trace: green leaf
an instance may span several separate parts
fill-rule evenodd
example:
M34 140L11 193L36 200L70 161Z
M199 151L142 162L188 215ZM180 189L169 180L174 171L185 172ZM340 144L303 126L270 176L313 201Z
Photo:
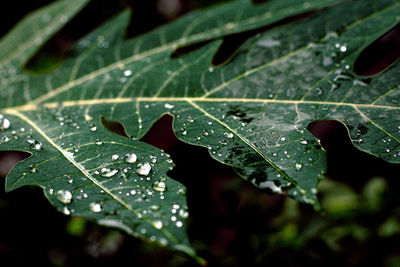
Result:
M398 97L399 64L365 82L351 71L351 66L363 49L400 22L400 3L392 0L330 1L271 0L262 5L253 6L250 1L243 0L196 12L161 28L132 40L124 40L123 35L129 19L129 12L122 13L77 43L71 50L71 54L58 69L45 75L27 74L21 67L55 31L87 1L76 1L74 6L68 1L59 1L27 18L0 43L0 80L1 130L0 149L27 151L33 155L15 166L7 177L6 189L10 191L25 185L41 185L50 202L62 212L95 220L100 224L119 228L133 235L197 257L188 240L186 229L188 215L185 196L185 187L166 175L173 165L168 155L158 149L139 141L158 118L167 113L174 116L174 130L178 138L188 143L209 148L211 157L234 168L239 174L259 187L277 193L286 192L295 199L319 207L316 195L318 182L326 170L326 156L315 138L306 129L310 122L323 119L335 119L345 123L357 148L392 162L398 162L399 130L400 121ZM250 38L240 49L231 62L218 68L212 66L211 61L224 36L272 24L286 18L313 10L317 11L307 18L284 24ZM121 122L130 138L121 137L108 131L100 121L104 118ZM171 57L176 48L204 41L211 41L197 50L176 58ZM25 25L34 25L48 15L55 18L62 14L67 18L33 30L24 30Z

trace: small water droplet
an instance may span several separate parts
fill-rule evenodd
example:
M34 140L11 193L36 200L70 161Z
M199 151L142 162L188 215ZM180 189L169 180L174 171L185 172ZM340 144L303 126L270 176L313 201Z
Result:
M115 155L112 155L111 159L112 157L112 161L115 161L119 159L119 155L113 154Z
M70 215L71 213L71 211L66 207L63 208L63 213L66 215Z
M165 103L164 106L166 109L173 109L174 107L175 106L168 103Z
M146 163L141 163L137 165L137 167L136 171L139 175L146 176L150 173L151 169L151 165L149 163L145 162Z
M132 195L136 195L137 193L137 191L135 190L131 190L130 193Z
M161 228L162 230L163 225L162 221L158 221L160 220L156 221L153 223L153 224L155 228L160 230Z
M30 164L29 169L31 173L36 173L37 170L36 169L32 164L31 166Z
M230 132L228 133L224 133L224 134L227 138L232 139L234 136L234 134Z
M70 191L66 190L58 190L56 194L56 198L61 202L65 204L69 204L70 203L72 199L72 195Z
M93 132L95 132L97 130L97 126L93 124L92 123L89 127L89 130Z
M93 212L98 213L102 211L102 208L100 204L99 203L95 203L93 202L89 204L89 209Z
M295 166L297 171L301 170L302 168L302 164L298 163L297 162Z
M3 116L5 115L0 114L0 131L3 130L8 130L6 129L10 128L11 124L9 120L8 119Z
M306 140L302 140L301 143L301 144L305 144L304 145L308 143Z
M37 151L40 151L42 149L42 145L41 142L37 141L32 141L34 142L30 144L30 149Z
M176 224L177 227L180 228L183 226L183 222L179 221L177 221Z
M166 185L164 181L156 181L153 185L152 187L155 191L162 192L166 191L167 189Z
M100 171L102 172L101 176L103 177L107 177L108 178L113 176L119 172L119 170L115 169L110 169L104 168Z
M287 139L285 137L280 137L282 138L279 140L284 141Z
M124 76L128 77L132 75L132 71L130 70L125 70L124 72Z
M136 154L133 153L129 153L125 155L125 162L129 163L133 163L137 161L137 157Z
M98 139L96 139L95 144L97 145L101 145L104 143Z

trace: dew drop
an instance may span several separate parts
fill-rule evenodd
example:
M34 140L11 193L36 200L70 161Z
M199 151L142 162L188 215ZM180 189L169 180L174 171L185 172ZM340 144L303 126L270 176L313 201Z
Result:
M11 126L10 121L1 114L0 115L0 130L6 130Z
M56 198L61 202L65 204L69 204L70 203L72 199L72 195L70 191L66 190L58 190L56 194Z
M168 103L165 103L164 106L166 109L173 109L174 107L175 106Z
M63 208L63 213L66 215L70 215L71 213L71 211L66 207Z
M31 173L35 173L38 171L36 169L32 164L29 168L29 169Z
M89 130L92 132L95 132L97 129L96 125L92 124L89 126Z
M160 220L156 221L153 223L153 224L155 228L160 230L161 228L162 230L163 225L162 221L158 221Z
M151 169L151 165L149 163L145 162L146 163L141 164L143 163L138 164L137 167L136 171L139 175L146 176L150 173Z
M119 159L119 155L113 154L115 155L112 155L111 159L112 157L112 161L115 161Z
M181 221L177 221L176 224L177 227L180 228L184 225L183 224Z
M99 203L95 203L93 202L89 204L89 209L93 212L97 213L101 212L102 208L100 204Z
M137 193L137 191L135 190L131 190L130 193L132 195L136 195Z
M155 191L162 192L166 191L167 189L166 185L164 181L156 181L153 185L152 187Z
M298 163L297 162L295 166L297 171L300 171L302 168L302 164Z
M124 76L128 77L132 75L132 71L130 70L125 70L124 72Z
M104 168L100 171L102 172L101 176L103 177L107 177L108 178L113 176L119 172L119 170L115 169L110 169Z
M34 142L30 144L30 148L31 150L40 151L42 149L42 145L41 142L37 141L32 141Z
M125 155L125 162L129 163L133 163L137 161L137 157L136 154L133 153L129 153Z
M302 140L301 143L301 144L305 144L304 145L308 143L306 140Z
M233 133L229 133L231 132L223 134L228 138L231 139L234 137Z

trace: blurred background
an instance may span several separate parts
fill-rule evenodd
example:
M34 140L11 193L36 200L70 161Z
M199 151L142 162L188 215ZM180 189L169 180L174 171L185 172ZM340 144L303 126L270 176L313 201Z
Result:
M328 156L328 176L319 185L319 196L325 212L317 213L310 207L300 204L285 196L273 196L256 188L236 175L232 169L212 160L206 149L188 145L177 140L171 129L172 118L165 115L142 140L169 152L177 166L169 175L187 186L187 195L190 214L189 223L189 237L198 254L207 260L210 266L264 266L278 264L282 266L338 266L400 266L400 206L398 194L399 166L387 163L354 148L343 125L334 121L315 122L308 129L319 138ZM25 187L10 193L4 191L5 177L11 166L28 155L12 152L0 152L0 266L34 265L43 266L82 266L86 265L107 266L111 265L154 266L195 266L195 262L183 256L127 235L119 231L99 226L92 222L79 218L66 216L56 211L47 201L39 188ZM127 37L135 37L173 20L195 9L202 8L223 2L218 0L92 0L90 4L58 34L48 42L38 54L28 62L26 68L35 71L48 71L60 61L65 52L75 41L124 8L133 9L132 21L127 32ZM2 6L0 13L0 36L4 35L27 13L51 2L50 0L38 0L32 1L14 0ZM249 34L233 38L231 48L237 47ZM255 4L266 2L258 0ZM188 154L192 160L188 161Z

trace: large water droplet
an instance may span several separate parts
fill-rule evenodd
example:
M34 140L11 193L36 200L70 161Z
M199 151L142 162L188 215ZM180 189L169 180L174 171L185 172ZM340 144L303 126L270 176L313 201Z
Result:
M149 163L145 162L146 163L141 163L137 165L137 167L136 171L139 175L146 176L150 173L151 169L151 167Z
M137 161L137 157L136 154L133 153L129 153L125 155L125 162L129 163L133 163Z
M69 204L70 203L72 199L72 195L70 191L66 190L58 190L56 193L56 198L61 202L65 204Z

